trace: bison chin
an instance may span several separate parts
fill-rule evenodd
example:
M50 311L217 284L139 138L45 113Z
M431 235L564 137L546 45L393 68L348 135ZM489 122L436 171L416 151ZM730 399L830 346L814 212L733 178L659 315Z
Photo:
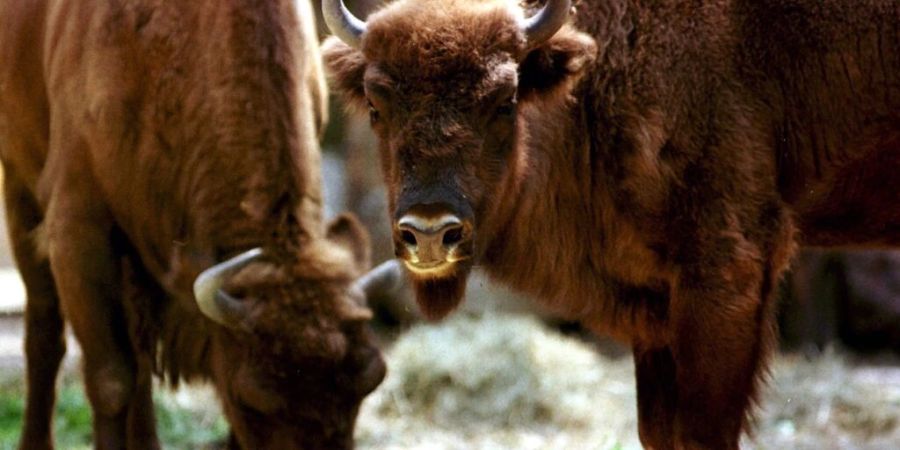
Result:
M469 273L469 268L458 270L451 276L442 278L422 279L412 279L417 304L427 320L439 320L444 318L460 304L464 297L467 278Z

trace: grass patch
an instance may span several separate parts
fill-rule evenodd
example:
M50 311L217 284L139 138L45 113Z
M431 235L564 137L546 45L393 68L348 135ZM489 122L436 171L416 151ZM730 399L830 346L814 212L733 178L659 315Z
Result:
M201 401L195 395L171 392L157 389L154 398L158 435L164 448L186 449L199 448L225 438L228 431L227 424L218 411L218 404L207 393ZM71 449L90 448L92 444L92 412L83 390L80 380L66 378L61 381L58 389L56 411L54 418L55 443L58 448ZM0 450L11 450L17 447L23 423L25 389L20 379L6 375L0 382Z
M21 397L9 394L8 383L4 383L0 388L0 448L4 449L13 448L19 436L22 424L23 405Z

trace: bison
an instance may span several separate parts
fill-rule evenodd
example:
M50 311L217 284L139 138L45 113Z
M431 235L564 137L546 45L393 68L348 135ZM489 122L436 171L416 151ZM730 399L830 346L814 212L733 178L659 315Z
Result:
M369 264L367 234L353 217L343 215L326 227L322 215L318 139L325 117L326 94L311 5L306 1L273 0L129 1L54 1L10 0L0 3L0 150L5 171L4 189L14 253L27 288L26 324L27 396L22 449L52 448L51 423L55 379L65 348L64 321L70 325L83 350L83 378L94 415L94 440L97 448L158 448L152 407L151 378L155 372L171 381L203 379L214 382L231 428L231 447L254 449L349 449L359 403L382 380L386 368L368 328L364 291L378 284L377 275L358 279Z
M441 318L460 303L465 279L474 266L598 332L613 335L632 346L636 370L640 439L648 449L738 448L776 338L773 311L775 289L797 246L900 246L900 2L894 0L581 0L572 8L568 0L523 4L510 0L397 0L361 21L336 0L326 0L322 7L334 36L323 45L323 56L336 88L356 110L367 111L378 139L397 253L413 279L419 305L430 318Z

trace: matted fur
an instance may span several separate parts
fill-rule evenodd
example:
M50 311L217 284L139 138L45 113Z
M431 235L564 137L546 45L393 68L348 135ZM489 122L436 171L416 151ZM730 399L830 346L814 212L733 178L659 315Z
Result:
M398 206L437 200L420 194L439 184L450 199L460 195L474 213L471 258L446 271L455 286L472 265L480 265L495 279L541 299L546 306L633 345L637 375L641 440L648 448L736 448L775 339L773 308L775 288L797 245L900 245L900 178L895 176L900 167L900 3L895 0L750 0L690 1L584 0L576 4L572 23L535 48L526 46L514 24L523 12L507 0L398 0L370 17L358 51L332 38L322 48L334 85L352 105L370 105L379 142L393 220L398 220ZM416 279L418 299L428 315L441 316L454 304L434 280ZM512 88L515 113L511 118L493 111L509 111L489 93ZM399 257L408 257L402 245L397 245ZM512 66L518 76L505 77Z
M369 265L367 235L355 218L341 217L328 227L323 223L318 138L326 118L326 95L311 6L303 0L246 0L55 2L10 0L0 6L0 146L5 172L6 201L16 256L28 290L27 321L28 393L22 448L49 448L55 374L63 351L62 318L71 325L83 349L86 390L94 411L94 438L97 448L158 448L153 416L150 376L156 372L175 385L181 380L204 379L215 383L232 430L230 446L242 448L350 448L358 404L382 379L385 367L364 323L368 312L351 284ZM225 289L247 306L246 318L232 329L221 326L201 315L191 289L199 272L250 247L263 247L264 257L228 279Z

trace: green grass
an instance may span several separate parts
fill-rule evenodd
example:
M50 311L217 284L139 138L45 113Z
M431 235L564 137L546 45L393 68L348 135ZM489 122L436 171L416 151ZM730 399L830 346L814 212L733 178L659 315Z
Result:
M228 426L224 419L219 415L211 418L206 415L200 414L195 411L162 402L160 396L157 394L156 405L157 428L160 439L164 446L174 448L193 448L224 439L228 431Z
M208 405L201 405L204 411L181 405L173 399L173 394L168 392L158 392L154 394L158 434L164 448L183 449L197 448L222 439L227 435L227 424L219 414L210 414ZM59 385L54 426L56 448L67 449L91 448L91 410L79 380L64 379ZM10 450L16 448L23 423L25 389L20 379L8 378L0 381L0 450Z

